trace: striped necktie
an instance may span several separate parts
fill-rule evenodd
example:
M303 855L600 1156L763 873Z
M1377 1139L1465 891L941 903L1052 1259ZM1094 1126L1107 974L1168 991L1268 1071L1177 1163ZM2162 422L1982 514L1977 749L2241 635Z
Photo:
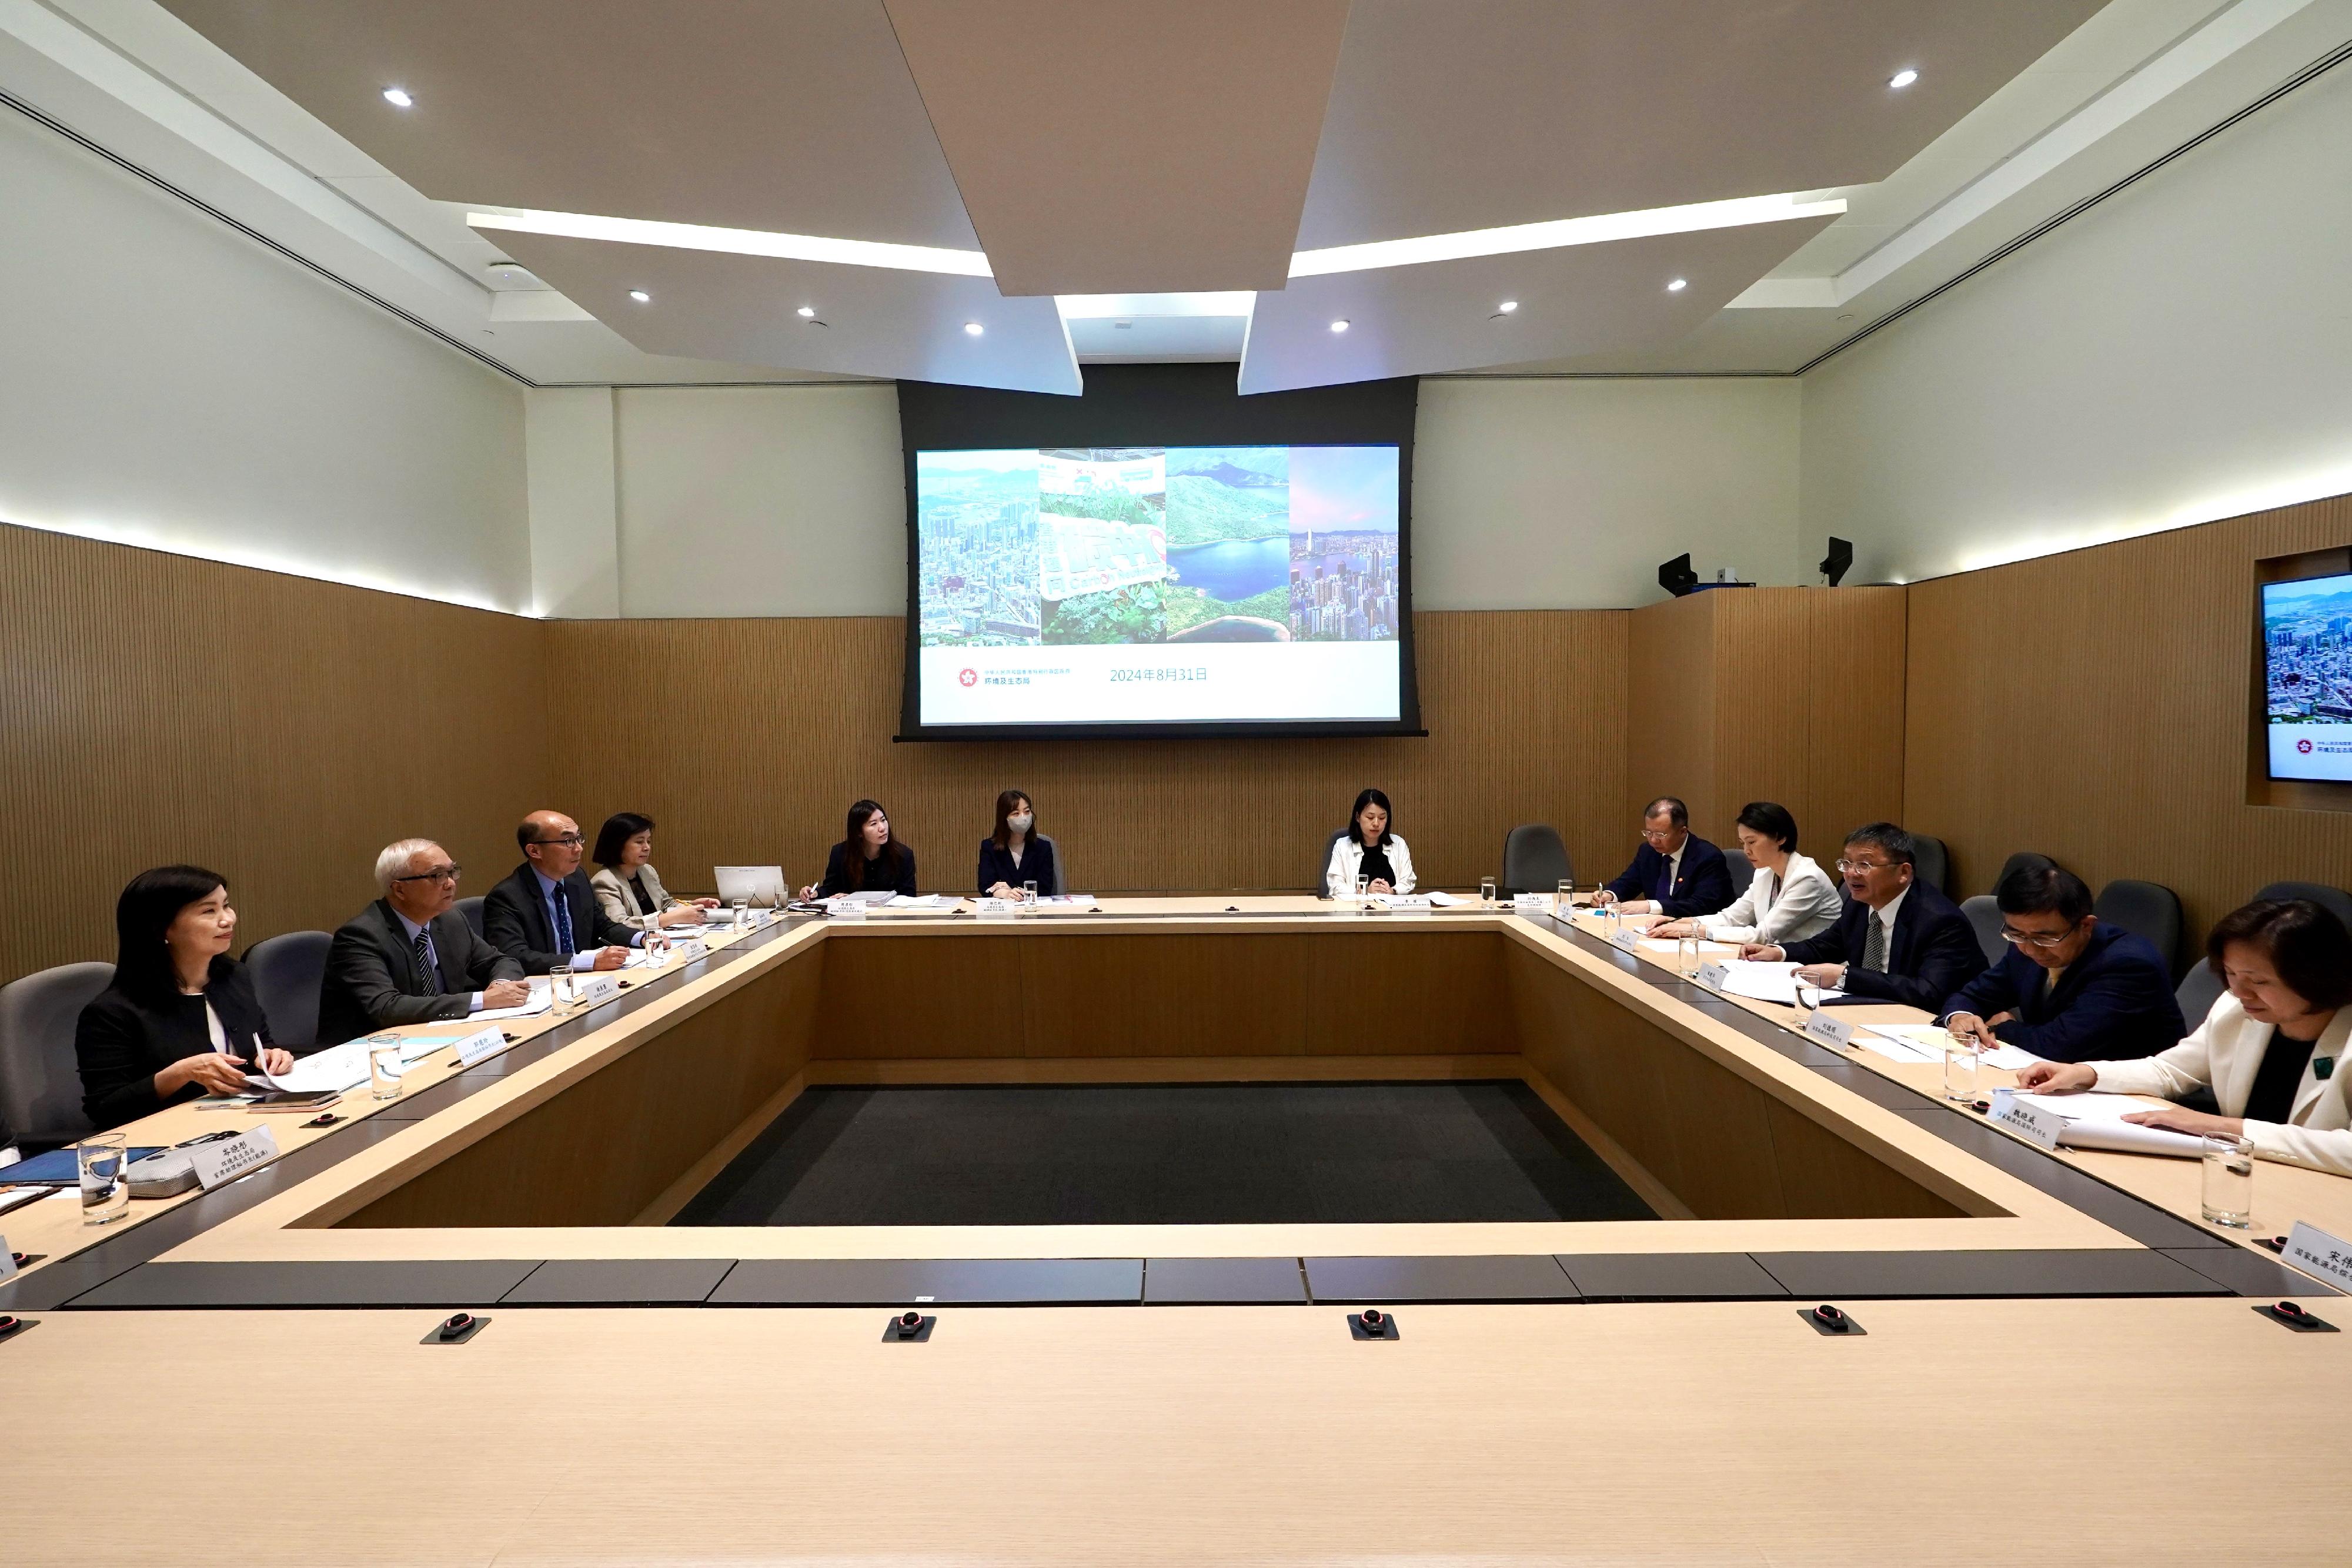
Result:
M442 991L441 982L432 955L425 932L420 929L413 940L413 951L415 970L423 995L439 995Z
M1880 912L1873 910L1869 917L1869 928L1863 965L1866 970L1882 973L1886 972L1886 929Z

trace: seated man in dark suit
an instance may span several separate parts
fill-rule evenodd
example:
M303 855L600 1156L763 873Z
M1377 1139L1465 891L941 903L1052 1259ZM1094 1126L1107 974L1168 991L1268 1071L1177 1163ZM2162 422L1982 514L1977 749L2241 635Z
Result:
M1662 797L1651 802L1644 812L1641 844L1625 873L1598 891L1596 904L1616 903L1627 914L1656 913L1679 919L1716 914L1735 900L1728 865L1721 849L1690 832L1686 805L1677 798Z
M2137 1059L2171 1049L2189 1033L2175 997L2169 970L2158 952L2145 939L2095 918L2090 889L2075 875L2053 865L2023 867L2005 879L1995 894L2009 948L2001 960L1945 1001L1943 1023L1973 1035L1988 1048L1997 1041L2013 1045L2046 1060L2065 1062Z
M318 1040L336 1043L385 1028L434 1020L464 1019L472 1011L520 1005L530 995L520 965L487 944L455 908L459 867L432 841L411 839L390 844L379 855L375 874L383 895L336 932L331 946L320 994Z
M1812 937L1781 946L1747 946L1741 952L1744 958L1796 961L1798 977L1806 983L1843 990L1856 1001L1895 1001L1933 1012L1941 1009L1945 999L1982 972L1985 966L1973 929L1961 911L1933 885L1916 882L1912 837L1893 823L1878 822L1856 830L1848 836L1838 867L1849 900L1836 925Z
M626 960L626 947L640 944L643 934L606 915L582 866L583 839L575 822L558 812L541 810L527 816L516 831L525 862L487 894L483 909L485 934L494 946L520 964L527 974L547 974L559 967L582 971L620 968Z

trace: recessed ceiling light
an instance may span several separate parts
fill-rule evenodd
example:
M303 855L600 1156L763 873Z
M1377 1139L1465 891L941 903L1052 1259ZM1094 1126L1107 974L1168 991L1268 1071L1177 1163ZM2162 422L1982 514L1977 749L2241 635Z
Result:
M1678 277L1672 280L1665 286L1668 292L1680 292L1687 288L1687 279Z
M1329 330L1335 333L1345 333L1349 329L1350 324L1348 319L1334 319L1330 324Z
M982 335L984 329L982 324L976 321L967 321L963 327L963 331L968 335L975 337Z
M815 309L810 306L804 305L797 308L797 315L804 319L813 319L816 314Z
M1508 314L1516 311L1518 307L1518 302L1514 299L1500 301L1497 311L1502 314Z
M1899 89L1911 85L1918 79L1918 72L1915 69L1906 68L1896 72L1888 81L1888 86L1892 89Z
M641 304L649 303L651 297L649 293L641 289L630 289L627 296L633 300Z
M396 86L386 88L383 92L383 99L396 108L407 109L413 106L413 99L407 91Z

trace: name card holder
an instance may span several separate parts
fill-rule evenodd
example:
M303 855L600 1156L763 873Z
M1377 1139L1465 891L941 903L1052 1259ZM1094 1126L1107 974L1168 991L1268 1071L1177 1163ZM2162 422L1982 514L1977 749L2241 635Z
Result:
M2055 1150L2065 1126L2065 1120L2039 1107L2019 1101L2011 1090L1995 1090L1989 1119L2015 1132L2027 1140L2044 1149Z
M2306 1222L2298 1221L2293 1226L2282 1256L2296 1268L2324 1281L2347 1292L2352 1294L2352 1246Z
M1807 1019L1804 1032L1809 1036L1843 1049L1851 1044L1853 1033L1853 1026L1817 1010Z
M188 1152L201 1187L209 1191L275 1158L279 1152L272 1132L265 1125L257 1126L231 1138L195 1146Z

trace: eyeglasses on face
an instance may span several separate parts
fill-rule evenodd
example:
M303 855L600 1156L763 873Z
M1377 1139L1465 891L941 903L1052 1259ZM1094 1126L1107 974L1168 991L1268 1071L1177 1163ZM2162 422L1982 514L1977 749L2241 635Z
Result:
M2054 950L2072 936L2079 923L2072 924L2063 931L2054 934L2025 933L2004 927L2001 933L2002 940L2013 946L2028 946L2043 950Z
M415 873L400 876L393 879L395 883L421 882L446 882L454 883L459 880L462 874L462 868L455 864L448 864Z

